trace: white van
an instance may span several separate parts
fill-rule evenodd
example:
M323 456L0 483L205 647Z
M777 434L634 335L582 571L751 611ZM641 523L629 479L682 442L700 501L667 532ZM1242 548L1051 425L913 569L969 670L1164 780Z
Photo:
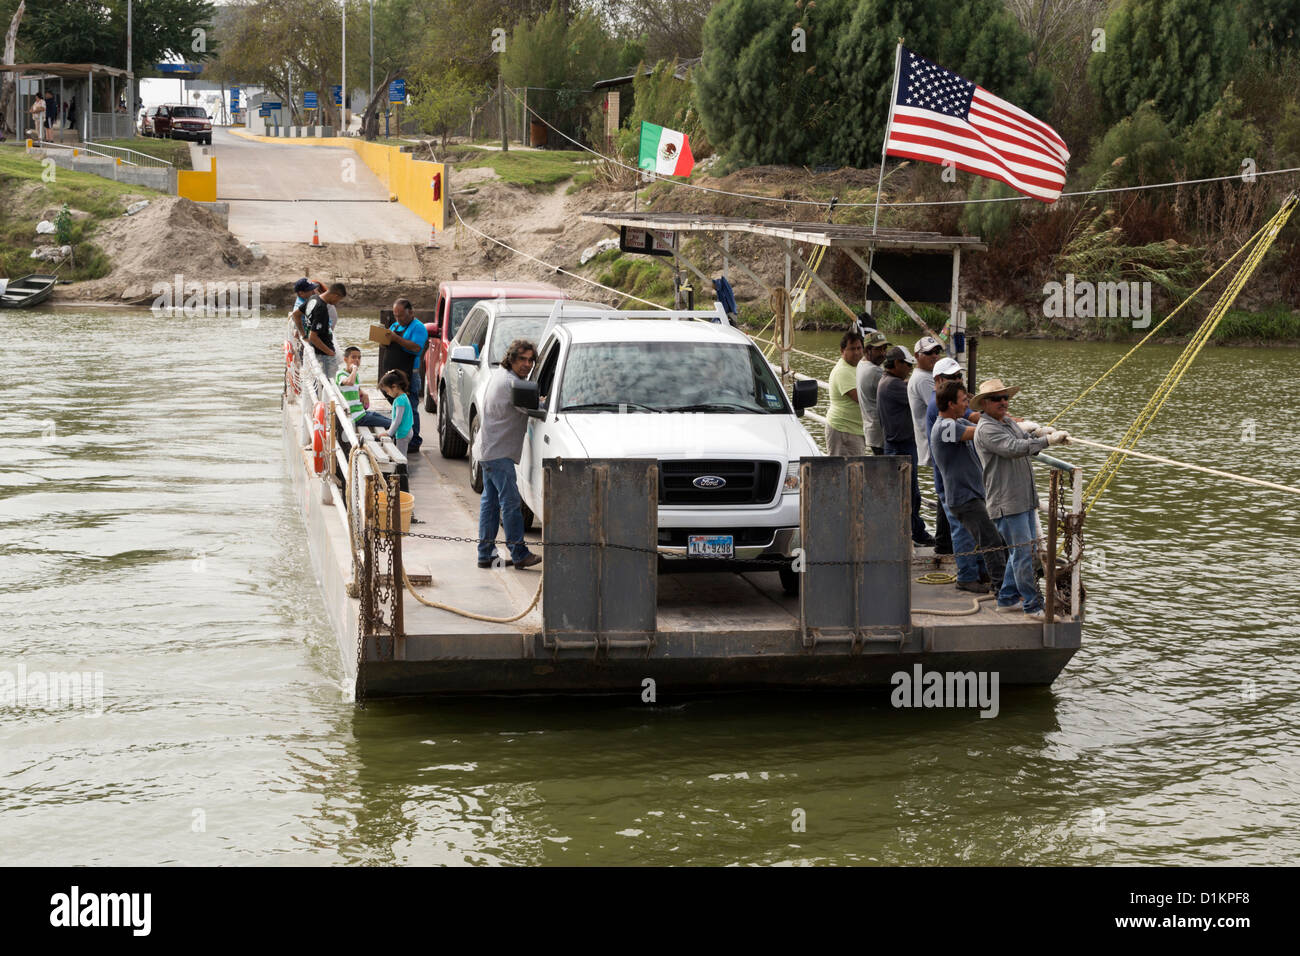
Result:
M658 550L664 565L779 570L786 592L797 593L798 576L787 563L773 566L775 558L789 562L799 544L799 458L823 454L797 418L817 400L815 381L799 382L788 399L773 368L744 333L719 321L714 312L623 313L609 309L603 319L554 326L544 338L529 382L515 385L513 401L531 416L518 473L526 527L542 517L544 458L658 458L660 467Z

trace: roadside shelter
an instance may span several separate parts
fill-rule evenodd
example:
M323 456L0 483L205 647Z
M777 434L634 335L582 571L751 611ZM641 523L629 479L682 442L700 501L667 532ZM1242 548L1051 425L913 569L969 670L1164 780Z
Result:
M12 73L16 84L12 119L16 137L23 138L31 122L27 112L36 97L55 91L60 103L74 96L77 107L74 132L83 141L97 141L135 136L135 116L118 110L118 86L127 92L134 77L133 72L100 64L40 63L0 65L0 73ZM108 78L108 97L106 102L102 95L99 102L94 101L94 86L96 78Z

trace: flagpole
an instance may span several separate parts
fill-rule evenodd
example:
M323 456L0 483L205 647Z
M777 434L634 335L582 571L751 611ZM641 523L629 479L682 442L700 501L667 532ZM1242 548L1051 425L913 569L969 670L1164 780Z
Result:
M882 154L873 222L873 236L877 230L881 193L889 132L892 125L892 118L894 114L901 64L901 52L903 44L902 38L899 39L896 49L896 58L894 79L891 93L889 114L882 144Z
M877 233L880 202L883 185L884 170L889 132L892 125L901 66L901 52L904 39L900 37L897 44L894 80L890 100L890 107L882 144L882 152L873 220L873 238ZM874 267L875 242L868 249L868 266L866 280L866 289L869 293ZM864 302L867 313L871 314L871 301L868 297Z

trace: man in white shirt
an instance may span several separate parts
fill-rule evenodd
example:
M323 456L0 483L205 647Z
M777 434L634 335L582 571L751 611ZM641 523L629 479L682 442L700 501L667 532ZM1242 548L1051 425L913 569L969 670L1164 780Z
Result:
M935 338L927 335L916 341L914 349L916 366L908 380L907 390L919 465L928 467L932 464L926 420L929 402L934 392L933 367L945 354L944 346ZM936 539L935 549L937 554L952 554L951 529L944 510L941 505L937 508Z

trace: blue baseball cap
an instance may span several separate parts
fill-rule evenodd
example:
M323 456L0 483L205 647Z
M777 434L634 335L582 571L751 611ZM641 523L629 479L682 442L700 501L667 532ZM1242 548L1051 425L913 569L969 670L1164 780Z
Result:
M316 288L316 282L304 277L296 281L293 288L296 293L313 292Z

